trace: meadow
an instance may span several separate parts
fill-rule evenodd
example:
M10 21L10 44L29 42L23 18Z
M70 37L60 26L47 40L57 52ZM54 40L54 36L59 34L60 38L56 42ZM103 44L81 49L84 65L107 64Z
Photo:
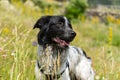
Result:
M9 4L10 7L5 7L4 5L0 5L0 80L35 80L34 70L36 59L37 48L35 42L37 42L37 36L36 36L38 31L37 29L33 29L33 27L37 19L39 18L43 15L59 15L61 10L62 9L47 8L44 10L40 9L37 7L33 5L27 5L20 3L13 3L14 7L10 8L12 5ZM74 19L70 22L72 22L73 29L76 31L77 35L75 39L71 44L72 45L79 47L85 50L88 56L90 56L92 60L93 65L92 65L96 74L95 76L95 80L120 80L120 30L120 24L119 20L115 20L114 18L108 17L108 20L109 24L105 24L100 22L98 18L94 17L91 19L87 19L83 17L82 19Z

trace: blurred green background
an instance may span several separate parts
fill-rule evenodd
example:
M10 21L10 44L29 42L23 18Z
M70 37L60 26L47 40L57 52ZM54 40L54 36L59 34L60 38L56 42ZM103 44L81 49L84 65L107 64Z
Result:
M71 44L81 48L85 50L87 53L92 59L93 65L92 65L96 74L95 76L95 80L119 80L120 78L120 25L120 5L119 7L120 1L118 0L67 0L0 0L0 80L35 80L34 70L36 59L37 48L35 44L37 41L37 32L40 31L36 29L34 30L32 29L35 23L41 16L46 15L64 15L71 20L72 25L74 30L76 31L77 35L75 39Z

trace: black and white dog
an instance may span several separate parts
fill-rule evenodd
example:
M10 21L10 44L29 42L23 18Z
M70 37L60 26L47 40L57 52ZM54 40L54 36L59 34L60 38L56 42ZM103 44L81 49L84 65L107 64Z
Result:
M94 80L94 74L93 70L91 66L92 63L90 58L86 56L86 54L82 49L72 46L69 45L71 41L75 38L76 34L73 30L70 22L66 17L62 16L43 16L38 20L34 26L34 28L39 28L40 30L37 37L38 37L38 48L37 61L35 69L35 73L37 80Z

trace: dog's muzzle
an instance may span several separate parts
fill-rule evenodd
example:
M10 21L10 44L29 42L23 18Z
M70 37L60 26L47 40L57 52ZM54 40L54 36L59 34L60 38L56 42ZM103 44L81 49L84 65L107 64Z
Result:
M53 41L57 43L60 47L69 46L70 42L73 40L76 35L77 34L73 31L71 31L68 36L59 38L60 37L57 37L53 38Z

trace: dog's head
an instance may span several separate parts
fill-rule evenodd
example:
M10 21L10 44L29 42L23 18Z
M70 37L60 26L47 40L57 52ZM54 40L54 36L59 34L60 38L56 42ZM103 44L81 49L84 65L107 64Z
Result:
M72 26L70 22L66 17L62 16L44 16L42 17L38 20L34 26L33 30L35 28L39 28L40 30L40 32L38 34L38 41L39 45L53 44L58 46L61 47L65 47L69 46L69 43L73 40L76 35L77 34L73 31Z

